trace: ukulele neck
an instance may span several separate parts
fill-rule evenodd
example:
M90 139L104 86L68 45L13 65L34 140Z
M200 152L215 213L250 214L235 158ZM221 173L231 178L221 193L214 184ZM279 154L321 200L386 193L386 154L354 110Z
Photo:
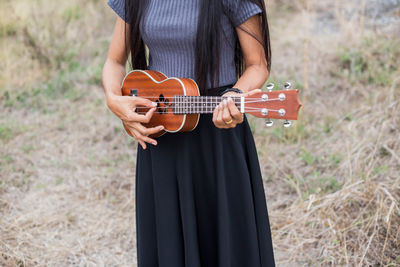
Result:
M214 96L188 96L178 95L174 97L173 104L174 102L173 111L174 114L206 114L213 113L216 106L220 103L225 99L228 99L228 97ZM231 97L234 103L239 110L244 114L244 97Z

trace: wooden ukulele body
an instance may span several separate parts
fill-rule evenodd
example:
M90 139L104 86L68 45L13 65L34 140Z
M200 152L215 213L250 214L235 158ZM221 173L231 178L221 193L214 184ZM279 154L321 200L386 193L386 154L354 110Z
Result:
M135 96L145 98L157 103L158 107L154 113L150 122L142 125L149 128L164 125L164 130L154 135L149 136L154 138L162 135L167 132L174 133L182 131L191 131L197 127L200 115L198 114L174 114L172 110L173 108L173 97L177 95L192 96L199 96L200 94L197 84L192 79L184 78L169 78L162 73L157 71L147 70L134 70L125 77L122 87L122 95L127 96ZM150 108L138 107L141 113L147 112ZM132 136L132 134L126 126L124 125L126 132Z

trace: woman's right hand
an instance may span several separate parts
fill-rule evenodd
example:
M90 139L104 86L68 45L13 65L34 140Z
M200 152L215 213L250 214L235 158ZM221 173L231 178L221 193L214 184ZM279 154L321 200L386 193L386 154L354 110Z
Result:
M144 123L148 123L153 115L156 109L157 104L156 103L144 98L133 96L127 96L111 95L107 97L107 104L110 110L123 121L124 124L131 133L135 139L139 142L143 149L146 149L146 142L157 146L157 141L153 139L148 137L148 135L154 134L164 129L162 125L155 127L151 128L147 128L141 124ZM137 106L141 106L150 108L145 115L136 113L135 111Z

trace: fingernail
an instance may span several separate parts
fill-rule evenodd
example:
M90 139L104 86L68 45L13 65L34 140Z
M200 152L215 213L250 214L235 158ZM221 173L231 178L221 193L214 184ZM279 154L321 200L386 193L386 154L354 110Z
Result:
M153 142L152 144L156 146L157 144L157 142Z
M155 107L157 106L157 103L153 102L152 101L152 106Z
M162 126L160 126L159 129L162 130L165 128Z
M231 97L228 97L228 101L231 102L233 101Z

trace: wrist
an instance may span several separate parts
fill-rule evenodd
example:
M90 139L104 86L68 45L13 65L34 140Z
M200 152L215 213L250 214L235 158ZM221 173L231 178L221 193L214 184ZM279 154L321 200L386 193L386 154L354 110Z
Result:
M229 93L231 93L242 94L243 92L243 91L237 88L229 88L225 89L225 90L221 92L221 96L226 95Z
M234 92L229 92L225 93L221 96L224 97L230 97L230 96L234 97L241 96L241 94Z

